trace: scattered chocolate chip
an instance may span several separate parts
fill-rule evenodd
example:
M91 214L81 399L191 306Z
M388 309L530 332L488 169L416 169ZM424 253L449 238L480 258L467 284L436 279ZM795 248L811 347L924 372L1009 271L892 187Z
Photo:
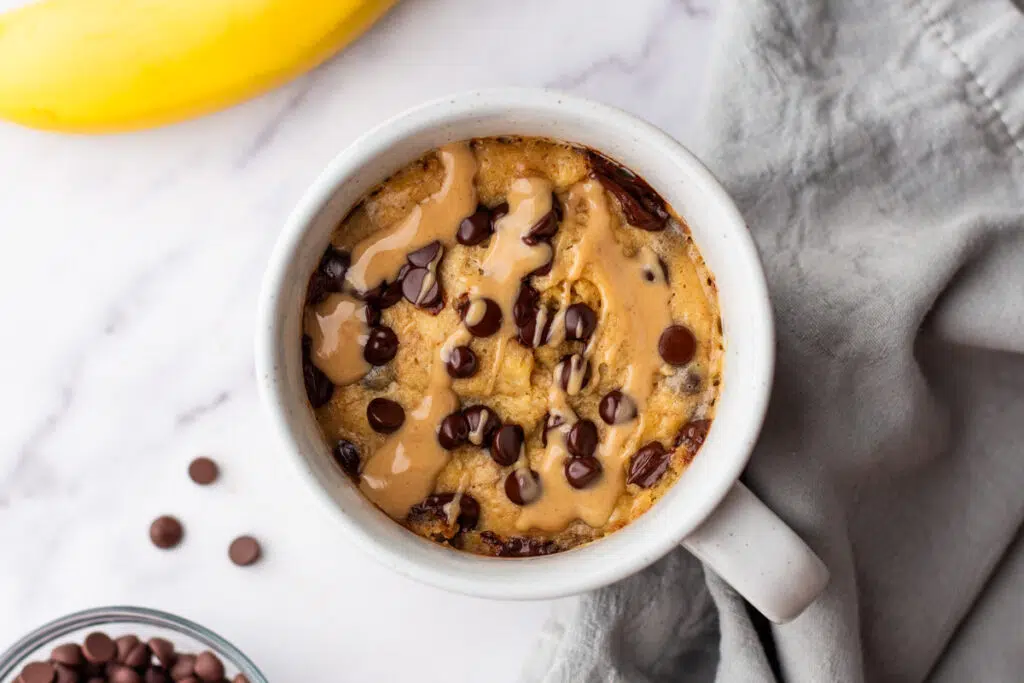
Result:
M195 673L195 668L196 656L191 654L179 654L169 671L171 678L175 681L180 681L191 676Z
M577 395L580 391L588 385L592 375L590 362L580 354L571 354L563 357L555 367L554 378L557 383L565 392L571 396Z
M564 417L559 414L546 413L544 417L541 435L542 445L546 447L547 445L547 432L561 426L565 423Z
M58 663L74 668L80 666L82 662L82 654L80 646L75 643L65 643L54 648L51 653L50 658L53 662Z
M367 419L371 428L378 433L390 434L398 430L404 422L405 418L404 410L400 404L387 398L378 397L370 401L366 410Z
M411 303L421 308L432 309L442 303L442 296L440 284L434 272L425 268L412 268L402 281L402 288L403 296Z
M682 325L673 325L666 328L659 337L658 350L663 360L672 365L678 366L688 364L692 359L696 350L696 340L692 332L686 327Z
M542 346L550 340L552 324L556 314L546 307L539 307L523 325L517 327L517 339L524 347L531 348Z
M559 228L559 219L555 211L551 210L540 219L536 224L532 226L522 238L523 242L530 246L534 246L543 241L548 240L556 234ZM557 199L553 198L553 205L557 205Z
M605 395L601 400L598 407L599 414L604 422L610 425L622 424L633 420L637 413L637 408L633 399L619 390L613 390Z
M566 310L564 319L566 334L566 339L587 342L596 328L597 320L596 314L586 303L576 303L569 306Z
M250 536L242 536L233 540L229 547L229 557L232 562L239 566L249 566L255 563L260 559L262 552L259 542L254 538ZM173 671L172 669L172 678L176 678Z
M401 299L403 294L402 285L402 279L408 267L403 267L403 271L400 271L399 276L396 280L390 283L384 282L363 294L362 299L370 306L378 311L386 309L398 303Z
M691 456L697 452L704 443L711 424L710 420L703 419L699 420L692 420L683 425L677 435L674 444L676 448L683 447Z
M513 465L519 458L525 440L524 429L519 424L505 424L498 429L491 440L490 455L494 461L503 466Z
M108 666L107 673L107 677L108 683L142 683L142 677L132 668L122 664L114 664Z
M441 242L435 241L427 245L407 255L407 259L412 266L425 268L442 254Z
M105 664L113 660L117 653L116 645L112 639L104 633L100 632L94 632L87 635L84 641L82 649L84 655L87 661L92 664Z
M307 291L307 303L313 305L320 302L330 293L342 292L346 274L350 264L350 257L348 253L338 250L330 244L325 251L319 263L317 270L311 275Z
M147 641L148 646L158 661L165 667L169 666L173 661L175 657L175 649L172 643L164 638L154 637Z
M469 440L472 444L480 446L491 441L495 433L501 426L501 422L494 411L482 405L476 405L466 408L463 412L469 428Z
M346 474L355 480L359 479L360 458L358 449L352 442L342 439L337 442L332 452L334 459Z
M449 375L453 378L466 378L474 376L478 369L478 360L476 355L470 347L466 346L458 346L452 350L446 362L446 368Z
M540 296L536 289L524 282L520 286L517 296L513 306L513 321L519 327L526 325L532 317L534 317L539 306Z
M462 220L456 234L456 240L461 244L467 246L476 246L488 238L493 233L493 220L497 220L486 207L480 206L474 214Z
M532 470L515 469L507 475L504 486L506 494L510 501L517 505L524 506L536 501L541 495L541 486L538 474Z
M384 365L394 358L398 349L398 339L394 332L388 326L378 326L370 329L364 350L364 357L367 362L375 366Z
M164 549L170 549L176 547L182 540L184 533L181 523L174 517L165 515L157 518L152 523L150 527L150 538L153 544L159 548Z
M568 482L573 488L580 489L586 488L595 482L600 478L602 471L602 467L599 461L593 456L584 456L582 457L574 457L567 460L564 467L564 471Z
M188 473L193 482L200 485L209 485L217 480L219 473L219 469L215 461L207 457L198 457L191 462L188 469Z
M593 421L584 419L575 423L570 430L566 440L566 445L570 454L577 457L583 457L592 456L596 450L598 444L599 438L597 427Z
M447 506L453 503L455 497L454 493L431 494L422 502L414 506L410 511L410 518L429 517L435 519L447 520L448 516ZM467 531L476 527L480 514L480 506L477 500L466 492L459 497L459 510L456 521L462 531Z
M219 683L224 676L225 670L223 663L215 654L209 651L203 651L196 657L195 666L195 673L201 681L212 683Z
M326 375L312 362L311 349L312 340L308 335L302 335L302 361L303 377L306 393L312 407L316 409L326 404L334 393L334 385Z
M650 231L659 231L664 229L669 219L669 215L664 201L643 179L607 158L592 152L590 156L592 174L599 180L606 190L616 198L628 223L635 227Z
M502 312L500 306L492 300L487 298L481 298L468 302L462 313L463 320L467 328L474 337L489 337L500 329L502 321Z
M627 477L627 483L637 485L643 488L650 488L662 477L669 467L672 453L664 448L660 442L652 441L641 448L633 455L630 461Z
M443 418L439 426L437 436L439 444L447 450L452 450L466 443L469 437L469 425L467 420L462 412L456 411Z
M42 662L31 662L23 668L16 683L53 683L56 673L54 667L48 663Z
M547 539L528 537L511 537L503 539L493 532L485 531L480 534L481 540L486 544L500 557L527 557L547 555L558 552L558 547L555 542Z

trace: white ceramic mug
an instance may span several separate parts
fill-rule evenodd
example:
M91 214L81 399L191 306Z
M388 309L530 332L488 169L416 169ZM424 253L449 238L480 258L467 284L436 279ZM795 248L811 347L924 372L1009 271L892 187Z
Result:
M611 583L647 566L681 543L774 622L792 620L820 593L829 578L825 566L789 528L737 480L755 445L768 402L774 365L773 320L764 275L752 238L736 207L708 170L688 151L662 131L622 111L585 100L541 90L499 89L464 93L425 104L387 121L358 139L330 163L293 211L273 252L263 285L256 345L258 378L265 402L290 454L316 493L327 501L346 536L386 566L432 585L477 596L511 599L551 598L582 592ZM306 286L337 224L363 195L394 172L431 149L453 141L500 135L540 136L575 143L601 151L645 178L686 221L717 283L725 342L723 380L715 418L704 445L683 475L647 513L608 537L561 554L520 559L490 558L448 549L409 532L367 501L333 462L305 395L301 366L301 319Z

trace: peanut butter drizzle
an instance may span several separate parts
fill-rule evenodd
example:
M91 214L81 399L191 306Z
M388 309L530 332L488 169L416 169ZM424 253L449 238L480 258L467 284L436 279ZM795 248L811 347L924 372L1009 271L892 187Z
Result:
M588 488L579 491L568 485L563 467L568 454L565 443L570 421L548 436L548 446L539 464L542 494L536 502L521 509L516 525L519 530L538 529L551 532L563 530L574 520L580 519L592 527L605 526L625 486L626 465L643 430L643 410L653 390L655 376L662 364L657 348L658 336L671 322L669 303L671 292L662 277L648 281L646 274L657 260L653 252L628 258L615 240L606 194L598 181L588 180L574 185L570 191L568 220L574 220L573 207L581 204L586 207L586 226L576 247L574 260L566 267L556 267L549 277L551 282L580 280L585 269L600 293L603 304L597 327L586 351L586 356L598 355L596 340L601 337L603 350L594 364L605 362L612 368L624 347L630 347L623 391L635 401L640 416L636 420L607 428L597 454L603 466L602 478ZM550 410L564 413L567 408L564 394L556 384L552 390Z
M304 332L311 337L312 361L335 385L347 385L362 379L371 368L362 355L369 332L365 304L346 294L332 294L323 301L306 311L304 315Z
M474 180L477 169L475 156L467 143L461 142L442 146L437 153L445 172L441 189L417 205L405 218L359 242L352 251L352 263L346 275L346 283L359 292L365 292L394 277L405 262L407 254L435 241L448 245L452 243L456 230L463 219L475 212L477 205L477 195Z

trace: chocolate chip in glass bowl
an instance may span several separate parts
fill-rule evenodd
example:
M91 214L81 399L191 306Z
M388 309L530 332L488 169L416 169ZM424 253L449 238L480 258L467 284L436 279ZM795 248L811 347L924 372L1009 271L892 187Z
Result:
M398 340L391 328L382 325L370 329L364 349L364 359L370 364L376 366L384 365L393 359L397 353L398 347Z
M509 473L505 480L504 489L510 501L519 506L525 506L536 501L541 496L541 486L539 476L534 470L516 469Z
M303 335L301 344L302 350L302 360L303 380L308 400L314 409L319 408L326 404L332 396L334 391L334 385L330 380L312 361L312 340L308 335Z
M598 407L599 414L604 422L610 425L622 424L633 420L637 414L637 407L633 399L619 390L614 390L607 393L601 400Z
M598 480L602 473L602 467L599 461L593 456L571 457L565 463L564 470L567 481L574 489L583 489L588 487Z
M443 418L438 428L437 437L440 445L447 450L452 450L466 443L469 438L469 426L468 421L465 416L461 411L456 411Z
M371 428L378 433L390 434L398 430L405 421L405 412L400 404L387 398L379 397L369 401L366 410L367 420Z
M53 683L57 672L51 664L44 662L32 662L24 666L19 676L14 683Z
M80 666L83 660L81 648L77 643L65 643L55 647L52 651L50 657L51 661L73 668Z
M107 664L106 671L108 683L143 683L143 680L139 673L132 668L122 664L116 663Z
M577 422L573 425L568 434L566 441L566 446L570 454L577 457L588 457L593 455L597 448L599 437L597 427L593 421L584 419Z
M693 359L696 349L696 338L688 328L682 325L673 325L666 328L659 337L658 347L659 353L663 360L671 365L677 366L686 365Z
M170 549L179 545L184 535L184 530L180 522L174 516L164 515L154 520L150 527L150 539L155 546L161 549Z
M469 442L477 446L481 446L490 442L494 434L501 426L501 421L493 410L483 405L474 405L466 408L463 412L469 428Z
M563 357L556 366L554 372L554 378L557 384L570 396L576 395L589 384L592 374L590 362L580 354L570 354Z
M519 459L525 440L524 428L517 424L507 424L500 427L494 434L491 441L490 454L493 460L500 465L507 466L514 464Z
M205 651L197 655L194 669L195 673L201 681L209 683L219 683L224 676L225 670L223 663L218 656L209 651Z
M355 480L359 479L360 458L358 449L352 442L345 439L340 439L333 449L332 454L335 460L345 473Z
M502 321L502 312L500 306L494 301L488 298L482 298L469 301L462 307L460 314L467 328L474 337L489 337L500 329Z
M94 632L87 635L83 643L82 650L87 661L92 664L105 664L115 659L117 651L115 642L107 635L101 632Z
M649 488L658 482L668 469L671 460L672 452L667 450L660 442L653 441L647 444L638 450L631 458L627 475L627 483L637 485L642 488Z
M478 367L478 360L476 355L470 347L466 346L458 346L452 350L446 362L446 368L450 377L458 379L471 377L476 374Z
M576 303L569 306L566 310L564 320L567 340L587 342L596 328L597 320L596 314L586 303Z
M169 641L165 639L157 637L148 639L147 644L159 663L165 667L171 666L175 658L175 649L173 644Z

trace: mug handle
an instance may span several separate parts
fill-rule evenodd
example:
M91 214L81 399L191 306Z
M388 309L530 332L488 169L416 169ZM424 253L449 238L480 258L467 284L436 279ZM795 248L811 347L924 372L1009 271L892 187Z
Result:
M682 545L725 581L767 618L776 623L785 623L799 616L821 593L829 580L829 572L825 565L801 539L742 483L736 482L719 505L697 529L682 541Z

